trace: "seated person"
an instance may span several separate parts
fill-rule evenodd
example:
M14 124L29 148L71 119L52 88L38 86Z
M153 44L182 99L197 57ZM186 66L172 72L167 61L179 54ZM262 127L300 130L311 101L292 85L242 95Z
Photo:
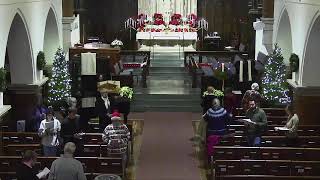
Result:
M288 146L297 146L298 142L298 135L297 133L299 120L298 116L294 111L293 105L288 105L285 110L287 111L288 117L285 127L289 129L290 130L286 131L287 142Z
M75 143L69 142L65 144L64 148L64 152L63 156L58 159L54 160L52 164L50 169L49 180L86 180L86 176L85 176L83 167L81 162L75 159L74 159L73 155L76 149Z
M23 156L21 164L18 165L16 171L17 179L20 180L38 180L40 179L36 176L38 172L38 170L34 168L34 166L37 160L37 155L34 151L28 150L23 154Z
M126 125L121 122L120 114L116 111L112 114L111 121L113 122L107 126L104 130L103 134L102 135L102 139L107 145L107 149L109 154L126 154L127 149L128 141L130 137L130 133L129 130Z
M220 104L220 100L216 98L212 100L212 106L203 116L204 120L207 121L207 137L209 137L211 135L217 135L221 136L225 134L226 132L226 126L228 121L230 117L227 112Z

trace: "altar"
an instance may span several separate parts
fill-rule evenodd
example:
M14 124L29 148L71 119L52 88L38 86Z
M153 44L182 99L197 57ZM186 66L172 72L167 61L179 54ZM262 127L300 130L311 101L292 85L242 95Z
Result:
M197 40L197 32L137 32L136 37L140 45L141 44L151 46L156 44L162 46L172 46L176 45L187 46L194 44Z

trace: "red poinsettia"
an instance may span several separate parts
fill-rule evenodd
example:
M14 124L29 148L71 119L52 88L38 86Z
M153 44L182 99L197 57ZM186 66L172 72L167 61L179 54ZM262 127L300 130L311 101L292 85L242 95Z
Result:
M161 19L155 19L154 24L155 25L164 25L166 23Z
M182 16L180 15L182 14L173 14L171 17L172 22L174 20L180 20Z
M163 19L163 15L160 13L154 13L154 14L153 18L156 19Z
M176 19L172 20L168 23L170 24L173 25L177 25L175 26L180 25L180 21Z

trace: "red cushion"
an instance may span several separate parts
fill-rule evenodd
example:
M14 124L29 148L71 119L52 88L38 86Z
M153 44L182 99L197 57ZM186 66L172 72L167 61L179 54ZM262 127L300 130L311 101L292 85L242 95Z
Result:
M124 69L140 68L141 64L139 63L124 63L123 66Z

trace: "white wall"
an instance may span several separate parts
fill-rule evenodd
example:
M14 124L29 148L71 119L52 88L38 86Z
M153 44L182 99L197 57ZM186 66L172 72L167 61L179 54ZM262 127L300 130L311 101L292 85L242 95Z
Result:
M4 67L5 53L7 45L8 36L12 21L16 13L19 13L23 20L29 39L31 52L32 76L26 79L32 79L32 84L33 83L36 83L36 62L35 62L37 54L40 50L43 50L44 45L44 41L45 27L48 13L50 8L52 9L55 14L58 30L58 38L59 46L63 47L62 46L62 0L0 0L0 63L0 67ZM29 68L21 66L19 69L15 69L14 71L24 71L24 68ZM22 84L27 84L31 82L27 81L17 82L17 83ZM19 49L17 49L17 53L19 53ZM10 74L14 75L13 73Z
M292 52L297 54L299 56L300 60L299 77L298 86L320 86L320 71L318 70L315 71L316 67L320 67L320 61L313 55L306 55L306 47L309 40L309 35L315 21L319 15L318 11L320 10L320 0L275 0L274 7L274 30L273 41L275 44L279 40L278 35L281 34L281 29L280 21L282 17L283 12L287 11L289 17L291 29L292 41ZM319 41L312 42L313 46L319 47L320 43ZM312 72L310 75L310 70ZM320 36L319 32L318 35Z

